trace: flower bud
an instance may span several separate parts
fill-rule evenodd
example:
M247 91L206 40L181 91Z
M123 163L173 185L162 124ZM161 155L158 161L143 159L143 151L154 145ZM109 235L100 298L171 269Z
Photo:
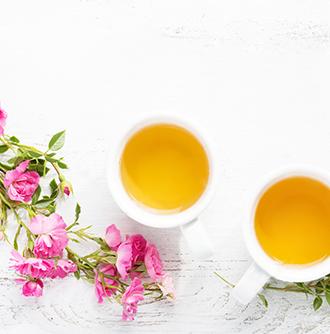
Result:
M70 195L70 190L67 185L66 187L65 185L64 189L64 193L68 196Z
M2 241L4 237L4 235L3 231L0 231L0 241Z

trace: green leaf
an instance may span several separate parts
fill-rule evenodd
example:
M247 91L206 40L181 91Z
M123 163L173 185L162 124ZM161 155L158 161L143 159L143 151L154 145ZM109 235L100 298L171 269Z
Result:
M13 136L9 138L10 141L14 143L19 143L20 142L18 138L14 136Z
M35 171L41 176L43 176L45 170L45 174L47 174L50 169L51 168L46 167L45 169L45 166L47 163L48 162L43 159L33 159L32 161L31 159L29 166L29 170L31 170Z
M35 170L39 175L39 176L43 176L44 174L45 171L45 175L49 172L50 168L46 167L46 168L41 165L38 165Z
M65 163L58 161L57 163L60 168L63 169L68 169L68 167Z
M7 161L8 164L14 164L17 158L15 157L12 158Z
M266 308L268 307L268 302L265 297L265 296L261 294L256 294L259 296L263 303Z
M29 238L27 245L27 247L31 250L33 250L34 246L34 242L30 239Z
M53 191L57 189L58 186L54 178L50 183L50 186Z
M76 223L79 219L81 211L81 208L79 204L77 203L75 210L75 221Z
M55 200L52 199L42 199L38 201L33 205L37 208L45 208Z
M10 164L15 164L17 167L22 161L26 160L22 157L14 157L10 159L6 162Z
M39 153L31 150L29 150L27 151L30 156L34 158L38 158L42 156L43 155Z
M32 197L32 204L38 203L37 202L39 198L41 193L41 188L39 184L38 186L34 193Z
M65 140L65 130L63 131L58 133L53 136L50 141L48 146L49 150L56 151L62 148L64 144Z
M50 196L51 198L55 198L57 196L58 192L58 186L54 178L50 183L50 187L52 191Z
M139 272L143 272L147 270L145 263L142 263L140 266L133 270ZM264 298L266 302L267 302L264 296L260 294L259 296L262 300L262 296ZM267 305L266 308L268 305L267 303Z
M7 171L12 169L12 167L4 164L0 162L0 166L6 170L7 170Z
M317 296L314 300L313 305L314 311L318 310L321 306L323 302L322 298L318 297Z
M47 154L46 156L45 154L45 159L49 162L53 162L53 163L58 161L58 160L54 158L49 154Z
M1 145L0 148L0 153L4 153L9 149L8 146L4 145Z
M75 276L77 280L79 280L81 276L80 277L80 273L78 269L77 271L74 272L74 276Z
M326 301L327 301L329 305L330 307L330 293L327 289L326 291L325 294Z
M101 245L103 244L101 243L103 243L101 238L94 237L96 238L92 239L97 243Z

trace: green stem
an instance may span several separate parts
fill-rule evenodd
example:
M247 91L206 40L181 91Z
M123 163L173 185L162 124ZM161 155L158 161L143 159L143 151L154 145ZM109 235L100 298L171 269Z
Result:
M113 277L106 274L102 273L103 276L114 280L115 281L120 284L127 287L130 285L125 283L124 283Z
M227 284L231 286L233 289L235 286L235 285L229 282L215 272L214 272L217 276Z
M0 137L0 139L6 146L12 150L16 157L18 157L18 156L14 148L10 143L5 140L3 139L5 138Z
M95 265L93 264L83 257L80 256L69 248L69 247L64 248L70 253L79 259L87 263L91 268L95 268Z
M51 163L58 175L59 177L61 173L59 167L53 162L51 162ZM46 152L45 153L46 155Z
M31 233L29 229L23 222L18 214L15 209L11 210L13 211L16 217L18 223L26 229L28 235L32 234Z
M15 145L20 148L25 148L35 152L42 155L44 155L47 153L44 153L37 149L31 146L25 145L18 143Z
M13 241L14 249L17 250L18 250L17 239L20 233L22 226L23 225L19 225L17 231L15 235L14 242Z

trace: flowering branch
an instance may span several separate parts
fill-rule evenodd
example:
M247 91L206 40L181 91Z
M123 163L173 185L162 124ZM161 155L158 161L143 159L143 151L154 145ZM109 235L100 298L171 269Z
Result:
M324 277L318 280L308 282L308 283L299 282L295 282L292 284L286 285L283 287L271 285L272 284L268 283L263 287L264 290L268 289L271 290L275 290L283 292L287 292L304 293L307 299L309 295L314 297L313 303L313 307L315 311L321 307L323 303L323 298L325 298L330 307L330 273ZM266 307L268 307L268 302L264 294L258 292L258 296ZM233 288L236 286L225 279L215 272L216 275L227 284Z
M49 142L47 151L43 152L31 146L22 144L17 137L4 135L4 128L8 114L0 108L0 154L9 151L14 155L4 163L0 161L0 242L3 238L11 245L8 237L5 232L8 224L8 210L14 213L18 226L13 242L11 254L13 263L10 267L14 269L19 278L13 280L22 286L22 295L38 297L43 295L44 279L64 278L72 272L78 280L83 280L94 285L95 293L99 303L105 298L112 302L113 300L123 306L122 320L134 320L133 316L137 311L137 305L146 296L156 294L156 300L165 296L171 301L176 300L177 296L171 275L163 273L163 265L155 245L146 241L141 235L126 235L126 240L122 241L120 232L113 223L107 228L103 237L96 237L89 233L90 226L76 230L81 212L80 204L76 205L74 222L68 226L56 211L57 203L64 195L69 196L73 193L72 185L61 172L69 167L63 162L63 158L56 157L57 152L63 147L65 140L65 130L54 135ZM99 248L92 253L84 256L79 255L70 248L69 242L80 242L80 240L92 242ZM42 195L42 190L39 182L41 177L45 177L51 169L56 173L58 180L53 179L49 184L50 195ZM26 234L27 240L21 255L18 251L18 237L23 230ZM22 210L27 212L30 221L26 224L20 215ZM150 277L147 282L142 283L142 278Z

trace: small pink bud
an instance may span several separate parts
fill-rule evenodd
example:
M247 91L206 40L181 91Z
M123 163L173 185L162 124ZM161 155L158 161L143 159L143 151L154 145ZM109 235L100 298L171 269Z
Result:
M67 185L66 187L65 185L64 192L68 197L70 195L70 191Z
M3 231L0 231L0 241L2 241L4 237L4 235Z

